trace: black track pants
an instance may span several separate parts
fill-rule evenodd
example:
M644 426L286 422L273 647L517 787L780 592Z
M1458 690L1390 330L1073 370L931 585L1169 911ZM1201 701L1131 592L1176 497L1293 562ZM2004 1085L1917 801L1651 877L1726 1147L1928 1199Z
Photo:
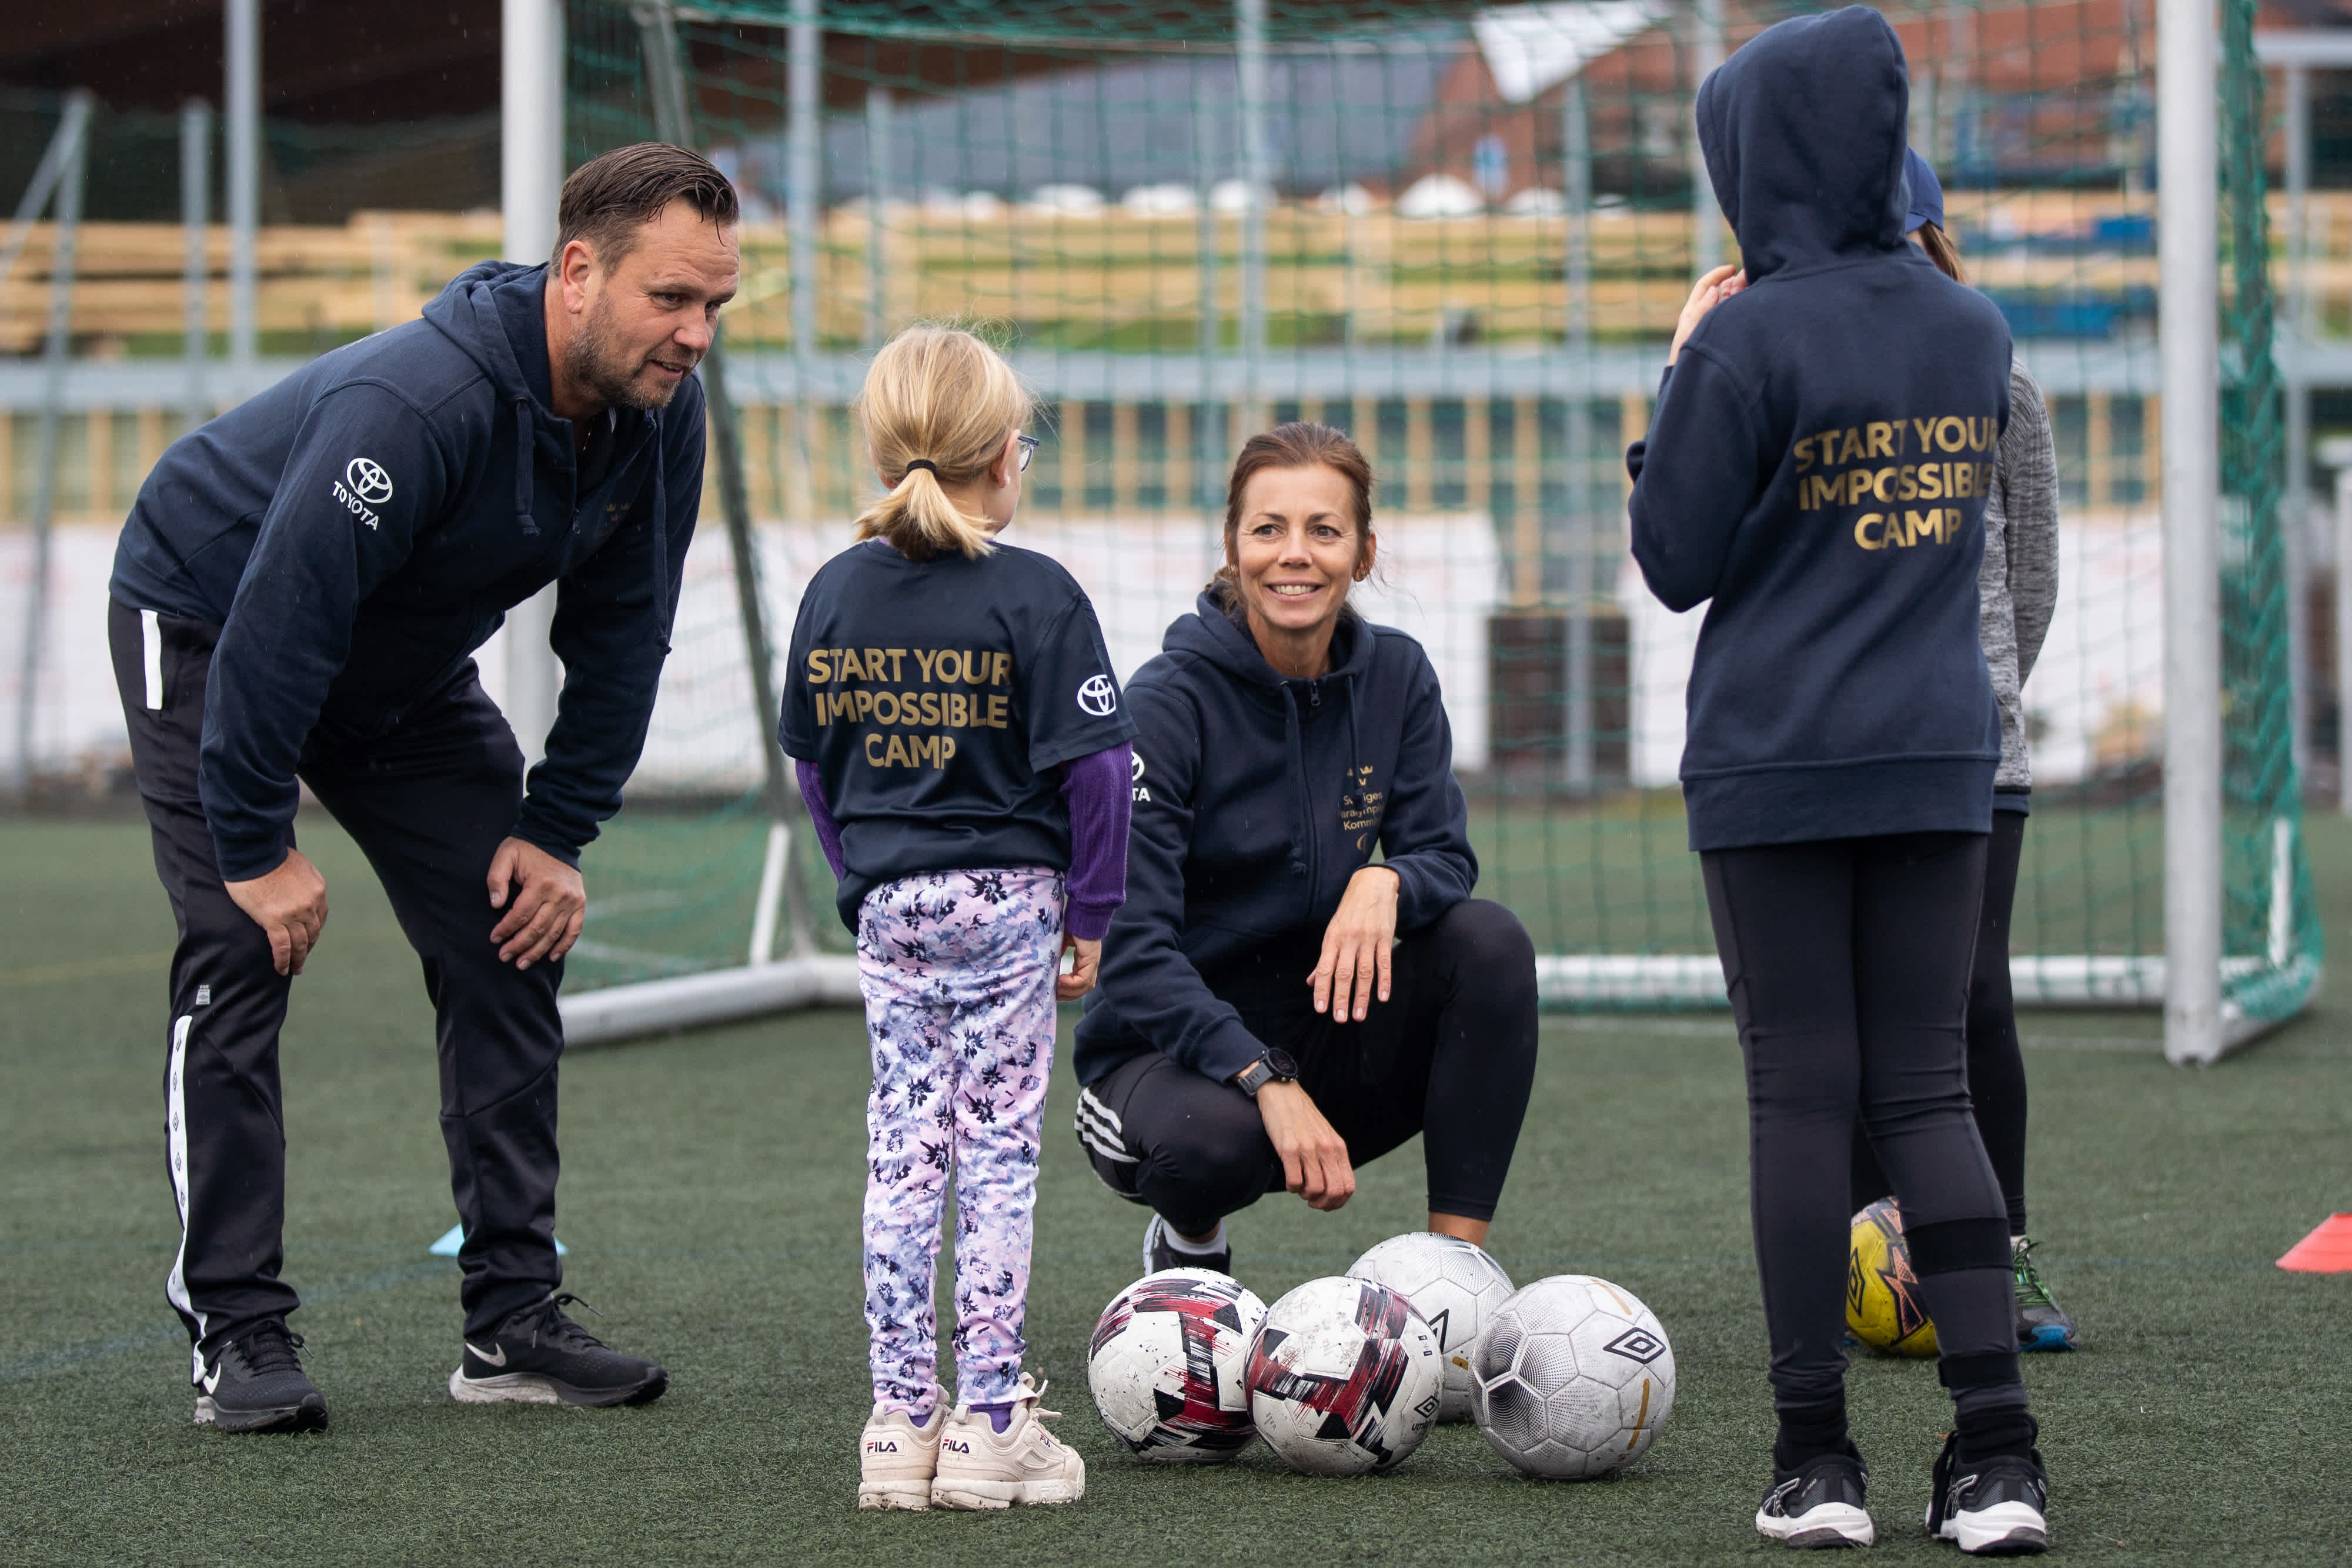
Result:
M1306 1009L1305 970L1282 966L1249 996L1231 995L1255 1035L1291 1051L1300 1064L1301 1082L1360 1166L1423 1134L1430 1211L1490 1220L1496 1209L1530 1092L1537 1051L1538 1010L1532 943L1516 916L1498 904L1475 899L1463 902L1394 948L1391 1001L1374 1003L1365 1022L1334 1025ZM1285 1187L1285 1174L1255 1102L1239 1089L1181 1066L1154 1051L1122 1063L1082 1092L1076 1127L1098 1176L1120 1196L1150 1207L1185 1235L1211 1232L1223 1218ZM1298 998L1276 1013L1270 998Z
M1704 881L1746 1062L1750 1108L1751 1216L1771 1349L1770 1379L1782 1411L1841 1400L1845 1360L1842 1342L1849 1242L1851 1138L1857 1113L1900 1201L1926 1305L1937 1326L1944 1381L1957 1394L2018 1384L2005 1207L1971 1116L1965 1064L1965 1006L1987 855L1982 834L1922 833L1714 852L1702 855Z
M2011 926L2026 817L2023 813L1995 810L1989 841L1985 889L1969 985L1967 1016L1967 1070L1975 1121L2004 1197L2011 1235L2026 1233L2025 1157L2028 1109L2025 1071L2018 1035L2010 970ZM1852 1204L1855 1211L1894 1191L1857 1121L1853 1138Z
M553 1245L557 1065L563 1045L556 999L563 966L543 962L520 973L497 959L485 874L521 802L522 761L509 727L470 674L409 710L389 734L358 742L316 731L301 758L301 777L367 854L422 965L436 1013L445 1135L457 1207L467 1234L461 1261L467 1334L480 1335L513 1310L546 1296L562 1280ZM110 604L110 644L159 875L176 916L166 1089L169 1168L184 1228L166 1292L203 1357L257 1320L291 1312L299 1299L281 1279L285 1138L277 1053L291 982L275 972L267 936L225 892L198 793L197 768L207 674L218 627Z

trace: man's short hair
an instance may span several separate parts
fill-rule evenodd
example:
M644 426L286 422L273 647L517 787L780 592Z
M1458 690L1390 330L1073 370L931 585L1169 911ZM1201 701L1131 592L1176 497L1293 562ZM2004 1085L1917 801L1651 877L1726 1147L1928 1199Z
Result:
M721 225L736 225L740 217L739 201L731 183L714 165L693 151L664 142L644 141L612 150L582 165L566 179L561 191L558 234L552 258L559 267L565 246L575 238L587 244L600 267L609 272L635 247L639 226L656 219L672 202L683 199L704 219Z

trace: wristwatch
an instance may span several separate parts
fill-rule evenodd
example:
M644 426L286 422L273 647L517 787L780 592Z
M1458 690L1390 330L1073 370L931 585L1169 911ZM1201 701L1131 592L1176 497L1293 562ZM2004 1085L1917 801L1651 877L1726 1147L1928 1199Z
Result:
M1298 1077L1297 1065L1290 1055L1278 1048L1266 1048L1261 1057L1234 1077L1232 1082L1254 1100L1267 1082L1276 1081L1293 1082Z

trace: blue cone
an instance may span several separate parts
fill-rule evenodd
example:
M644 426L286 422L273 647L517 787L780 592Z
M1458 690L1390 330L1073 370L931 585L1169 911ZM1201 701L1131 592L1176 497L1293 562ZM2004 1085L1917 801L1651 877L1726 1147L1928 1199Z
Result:
M428 1251L435 1256L455 1258L459 1254L464 1238L462 1224L453 1227L431 1245ZM555 1244L558 1256L568 1256L568 1249L558 1238Z

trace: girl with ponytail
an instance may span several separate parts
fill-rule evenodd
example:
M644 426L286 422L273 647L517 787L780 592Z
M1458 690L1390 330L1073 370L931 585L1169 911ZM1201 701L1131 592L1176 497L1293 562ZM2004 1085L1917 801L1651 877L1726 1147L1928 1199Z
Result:
M1090 990L1111 913L1124 899L1133 734L1091 603L1069 574L1051 559L999 542L1017 509L1032 439L1020 432L1033 402L1008 363L968 331L918 326L878 353L856 405L883 497L857 518L857 542L815 572L803 596L791 646L780 733L838 885L837 909L856 937L873 1068L863 1249L875 1403L861 1442L861 1508L990 1508L1073 1501L1084 1491L1084 1463L1041 1425L1043 1385L1021 1370L1042 1114L1055 1032L1055 1004ZM950 1414L938 1382L932 1281L949 1171L957 1194L957 1399Z

